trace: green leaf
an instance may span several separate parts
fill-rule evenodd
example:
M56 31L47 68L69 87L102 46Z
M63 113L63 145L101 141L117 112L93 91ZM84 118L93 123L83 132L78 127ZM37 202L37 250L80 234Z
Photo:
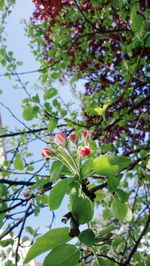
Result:
M51 74L51 78L53 79L57 79L61 78L63 74L62 73L54 72Z
M79 240L82 241L80 242L88 246L92 246L95 242L95 235L91 229L87 229L83 231L82 231L79 236Z
M4 4L5 4L4 1L5 0L0 0L0 10L3 10Z
M51 230L42 236L38 238L34 244L31 247L28 252L24 261L24 264L27 263L39 255L45 252L61 245L71 240L71 238L69 235L69 228L59 228Z
M117 266L117 264L112 261L108 259L106 259L98 258L98 262L95 260L92 264L91 266Z
M96 108L94 108L94 112L95 110L96 114L100 115L104 115L103 114L105 111L105 109L98 107Z
M12 239L8 239L0 241L0 246L5 247L9 245L14 243L14 240Z
M34 169L34 167L29 165L29 166L26 167L26 170L29 171L33 171Z
M112 231L116 229L117 229L117 227L113 225L110 225L104 228L104 229L99 232L98 231L97 237L103 237Z
M44 100L50 99L51 98L57 95L57 90L55 88L51 88L44 91Z
M31 98L32 101L36 103L40 103L40 99L38 94L37 94Z
M63 167L63 164L59 161L54 161L51 166L50 173L50 180L53 184L55 182L60 175Z
M140 31L141 27L143 23L143 19L142 16L137 14L137 12L139 9L139 5L138 4L134 5L134 6L131 11L130 17L132 21L131 28L133 31Z
M24 107L23 116L24 119L28 121L32 120L33 118L37 117L37 113L39 109L40 108L35 107L37 106L32 107L31 105L28 105Z
M96 197L95 200L98 201L103 200L106 196L106 195L105 191L99 190L95 192Z
M125 219L126 222L130 222L132 220L133 216L132 210L129 208L129 205L128 208L127 213Z
M29 237L25 236L21 238L21 243L23 244L25 242L30 240Z
M115 190L119 184L120 182L120 178L119 177L111 176L109 177L108 178L108 188L110 192L116 191Z
M78 265L79 258L80 254L78 249L75 246L67 244L64 244L64 245L54 248L46 257L44 261L43 266L74 266Z
M119 198L120 198L121 202L125 202L128 201L129 195L130 194L126 192L121 189L118 189L115 191Z
M70 199L70 203L72 214L74 218L79 224L83 224L89 222L92 218L94 214L94 206L92 201L80 190L79 191L74 188L71 191Z
M41 198L41 202L44 204L47 204L48 200L48 196L44 194L43 194Z
M0 185L0 197L6 196L8 193L7 187L5 185L1 184Z
M7 260L7 266L14 266L14 262L13 264L12 260ZM18 257L19 259L19 256Z
M120 201L116 199L114 199L111 205L112 212L116 219L117 219L121 221L126 221L128 222L132 220L132 212L128 205L129 204L123 203Z
M58 209L61 204L62 201L66 192L68 189L68 181L70 180L66 179L61 180L59 183L56 184L54 188L53 187L49 195L48 202L48 203L50 210L54 210Z
M94 108L94 111L97 113L95 114L102 115L105 113L105 112L108 106L108 104L104 104L104 106L102 108L98 107Z
M111 205L112 211L112 212L116 219L117 218L119 220L123 221L125 219L127 212L128 206L126 204L122 203L119 201L115 199L115 201L114 199Z
M81 170L82 172L82 177L85 178L89 177L89 176L91 172L91 167L92 169L91 165L91 161L89 160L87 160L82 166Z
M126 157L122 156L118 156L111 154L107 154L102 156L101 156L93 160L92 165L95 172L103 176L111 176L116 175L121 171L126 168L127 168L130 163L130 159Z
M48 129L49 131L53 131L57 126L58 122L58 119L50 119L49 123L48 124Z
M21 158L17 158L14 162L14 168L18 170L23 170L24 166L23 165L23 160Z
M145 47L150 47L150 32L149 35L147 35L145 39L146 39L145 43Z
M34 235L34 229L32 227L28 226L26 228L25 226L25 231L31 234L32 235Z

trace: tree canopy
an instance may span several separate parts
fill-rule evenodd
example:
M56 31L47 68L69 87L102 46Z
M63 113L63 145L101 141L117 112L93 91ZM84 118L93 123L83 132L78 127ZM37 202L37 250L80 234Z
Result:
M19 251L28 237L22 237L24 229L31 234L31 238L36 238L25 259L24 264L28 262L44 252L49 251L43 262L43 266L66 265L108 265L149 265L150 259L147 249L149 244L148 231L150 220L149 197L149 115L148 111L150 96L149 90L150 86L150 5L148 1L100 0L48 0L33 0L35 8L30 20L25 23L27 36L29 37L31 50L40 65L39 69L22 73L18 70L21 63L15 59L13 52L7 49L5 33L5 23L9 14L13 11L15 1L9 0L5 2L0 0L0 7L2 11L0 32L1 36L0 62L5 70L5 76L9 78L17 77L17 86L21 86L26 94L22 102L22 120L18 119L5 103L0 103L20 124L20 128L13 132L9 127L1 127L1 146L4 150L2 155L6 155L0 167L0 224L4 231L0 237L0 245L14 251L14 260L9 265L19 265ZM52 223L47 233L39 237L36 228L26 226L26 221L30 215L34 215L36 220L42 208L47 208L52 216ZM68 201L68 212L59 217L62 222L62 228L53 228L54 214L60 207L64 198ZM40 76L36 84L37 92L29 88L28 84L22 81L22 75L38 72ZM67 103L63 101L57 88L58 82L66 94L68 94L68 87L72 94L71 100L66 96ZM18 228L17 247L14 248L13 234L14 228ZM85 84L81 94L77 91ZM10 232L12 238L4 239ZM67 243L74 238L74 244ZM36 147L36 153L32 150Z

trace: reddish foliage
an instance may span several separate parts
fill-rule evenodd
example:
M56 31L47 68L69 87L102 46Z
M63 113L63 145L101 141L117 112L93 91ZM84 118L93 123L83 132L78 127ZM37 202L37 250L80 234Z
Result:
M119 87L115 89L120 91L121 87L126 86L135 88L129 97L123 97L117 102L116 102L107 110L106 115L107 120L112 121L113 119L113 111L118 110L118 114L121 115L122 110L132 110L132 106L135 106L133 112L135 117L128 122L128 124L123 126L116 124L110 127L106 127L105 139L99 142L112 142L120 138L121 134L126 133L129 139L133 144L137 144L144 140L145 134L145 130L141 129L146 125L147 122L141 118L141 114L148 105L148 100L136 106L137 101L138 102L141 96L146 98L148 93L148 83L139 78L142 72L145 80L147 78L144 74L144 70L141 68L137 69L136 77L135 75L130 82L125 81L119 68L123 60L132 60L134 65L137 60L138 54L142 58L146 57L150 59L150 48L139 46L131 50L131 55L122 50L123 43L131 44L132 40L132 32L130 32L130 21L128 16L122 18L118 13L118 9L117 5L112 5L111 10L112 23L105 25L104 20L99 18L96 22L91 22L91 19L95 11L92 6L92 1L83 0L78 6L77 1L65 0L56 1L54 0L33 0L36 8L32 20L35 24L40 21L46 21L50 18L49 29L44 33L44 37L46 40L46 46L43 47L44 51L48 51L53 48L53 41L50 36L51 28L57 21L57 17L61 12L61 26L65 28L69 28L72 41L72 45L71 46L67 43L63 45L63 50L66 51L70 59L70 63L68 66L67 73L77 72L80 78L80 73L85 73L86 79L90 80L85 83L85 95L91 95L96 92L106 91L108 87L110 87L117 83ZM92 116L83 109L83 116L87 123L87 127L90 127L90 125L99 124L94 134L94 138L99 138L101 131L101 121L99 116ZM74 22L68 22L67 15L67 11L71 7L76 7L82 19L77 18ZM99 4L98 12L101 13L103 9L108 7L112 1L108 0L109 1L104 1L103 6ZM88 48L86 51L82 44L82 35L85 35ZM139 2L142 12L147 8L145 2L141 0ZM129 142L124 142L123 145L125 149L130 149L130 146ZM103 39L99 37L107 31L112 31ZM53 61L46 53L45 57L49 63ZM89 26L89 32L86 36L85 31L87 23ZM136 126L142 131L137 133L134 129ZM130 33L130 38L126 38L126 32ZM96 80L96 85L90 84ZM85 52L87 56L82 58ZM76 62L77 56L79 60Z

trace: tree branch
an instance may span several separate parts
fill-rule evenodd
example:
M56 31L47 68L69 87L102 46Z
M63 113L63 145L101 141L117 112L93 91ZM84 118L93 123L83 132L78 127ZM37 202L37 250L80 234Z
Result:
M13 229L19 226L19 224L23 221L24 217L24 215L17 223L12 226L2 234L0 236L0 240L1 240L7 235L11 232L12 232ZM28 211L28 216L29 216L35 211L33 210L29 212Z
M106 187L107 187L108 183L106 182L104 183L92 188L91 190L90 188L90 192L93 193L97 191L97 190L101 190Z
M11 173L9 174L20 175L28 175L32 176L45 177L49 178L51 176L47 175L43 175L35 173L36 174L29 172L15 172L13 171L0 168L0 172ZM7 181L9 182L9 181L10 180L2 179L0 179L0 184L1 182L1 180L2 180L6 181L7 185L8 184Z
M23 202L26 202L26 200L22 199L21 202L18 203L8 208L4 209L0 211L0 214L7 212L21 205L22 205Z
M47 127L43 127L45 128L35 129L31 130L33 129L31 129L27 131L18 132L14 132L6 134L0 135L0 138L10 137L15 136L26 134L32 134L37 132L46 131L47 129Z
M122 265L124 266L129 265L130 261L131 260L139 245L141 241L141 240L145 234L149 226L150 222L150 213L149 215L145 224L145 225L134 246L129 254L128 258L127 259Z
M17 266L18 264L18 251L20 244L21 236L24 228L25 222L28 216L29 211L32 206L32 205L31 201L28 207L25 212L22 223L19 233L17 237L18 237L17 245L15 253L15 265Z
M35 184L35 182L21 181L15 181L4 179L0 179L0 184L4 184L15 185L15 186L20 185L30 186Z

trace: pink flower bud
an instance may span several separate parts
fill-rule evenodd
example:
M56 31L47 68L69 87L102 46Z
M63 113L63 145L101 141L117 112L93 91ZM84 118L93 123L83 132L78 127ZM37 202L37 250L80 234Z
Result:
M47 148L44 148L41 153L42 157L46 159L50 158L52 156L52 152Z
M83 138L85 138L86 140L86 138L91 136L91 132L89 130L85 130L83 134Z
M79 154L82 156L88 156L91 152L90 148L87 146L79 148Z
M73 134L69 134L71 135L69 136L71 141L75 142L77 138L77 135Z
M67 140L66 135L64 133L60 132L61 133L57 133L54 138L54 140L55 144L60 145L65 145Z
M23 196L24 199L28 199L28 194L24 193Z

